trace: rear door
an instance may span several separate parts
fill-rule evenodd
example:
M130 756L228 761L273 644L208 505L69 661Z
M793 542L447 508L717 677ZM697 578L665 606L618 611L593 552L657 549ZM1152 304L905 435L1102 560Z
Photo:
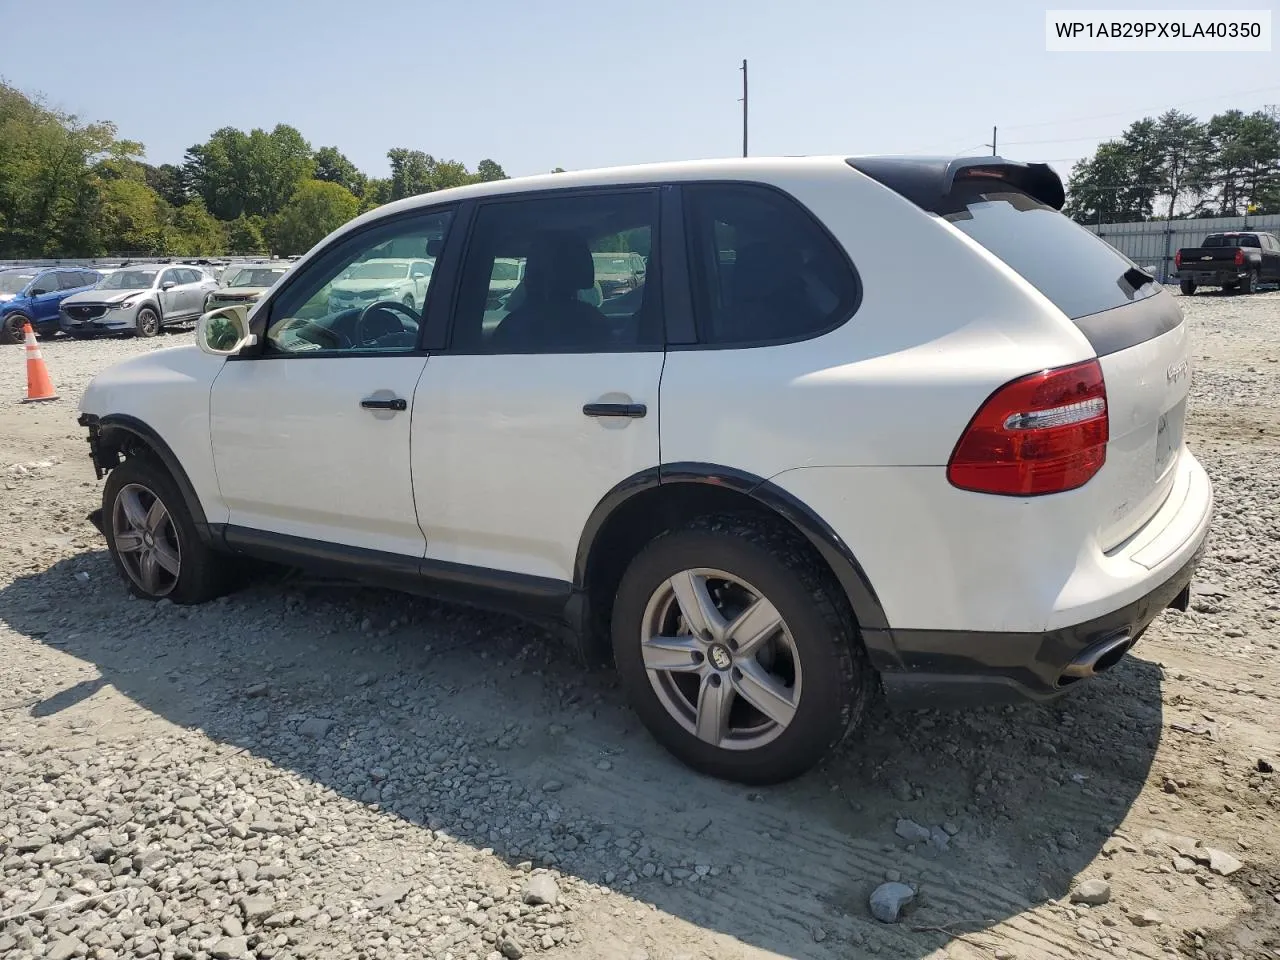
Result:
M1176 461L1182 448L1190 370L1187 327L1175 298L1119 251L1058 212L1010 186L977 180L956 187L938 212L956 228L985 247L1033 285L1074 323L1096 351L1106 383L1110 430L1106 464L1089 485L1100 499L1099 540L1104 551L1123 541L1156 512L1174 486Z
M427 544L427 559L563 581L572 581L578 542L591 512L616 484L659 463L659 387L663 366L663 309L654 273L627 312L609 315L589 301L597 279L592 251L632 250L647 255L657 247L658 189L632 188L544 194L480 202L460 270L448 344L432 354L415 396L412 455L415 498ZM432 297L452 288L449 267L438 264ZM522 287L512 290L510 264L525 262Z

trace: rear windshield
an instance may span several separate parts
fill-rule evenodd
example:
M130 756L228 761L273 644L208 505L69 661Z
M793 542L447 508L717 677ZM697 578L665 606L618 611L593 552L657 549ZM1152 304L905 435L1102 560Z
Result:
M1251 247L1256 248L1260 247L1260 242L1258 237L1250 235L1216 235L1207 237L1202 247Z
M1049 206L1041 204L1024 193L1006 187L973 185L954 189L942 214L946 220L1005 262L1073 320L1112 309L1158 293L1160 287L1154 282L1145 283L1137 290L1125 274L1137 265L1110 245Z

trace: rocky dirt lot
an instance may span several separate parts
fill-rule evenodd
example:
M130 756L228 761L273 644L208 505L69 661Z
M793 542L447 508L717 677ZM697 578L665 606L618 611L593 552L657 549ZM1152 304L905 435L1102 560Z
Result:
M1216 481L1217 519L1191 613L1166 613L1118 669L1052 706L945 714L876 714L866 731L826 768L787 786L756 792L695 777L655 746L624 707L611 675L582 673L545 635L515 622L420 600L277 574L211 606L184 609L129 600L86 516L100 498L74 408L81 389L102 366L132 354L190 341L189 332L150 341L47 343L43 350L62 400L25 407L22 350L0 350L0 862L0 958L102 958L551 958L605 960L700 958L1039 958L1280 957L1280 605L1280 294L1183 298L1196 340L1190 442ZM867 897L886 879L913 885L916 898L894 925L873 919Z

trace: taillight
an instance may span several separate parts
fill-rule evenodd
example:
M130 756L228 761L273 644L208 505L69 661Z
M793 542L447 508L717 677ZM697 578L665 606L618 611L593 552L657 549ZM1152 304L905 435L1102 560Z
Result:
M1237 248L1235 252L1234 261L1235 265L1240 266L1244 264L1245 258L1243 249Z
M1180 269L1182 260L1181 256L1181 252L1180 250L1175 253L1174 261L1176 269Z
M984 493L1015 496L1031 496L1066 491L1085 485L1104 465L1109 431L1105 383L1099 362L1093 360L1076 365L1045 371L1014 380L997 390L976 413L953 451L947 467L948 482L961 489Z

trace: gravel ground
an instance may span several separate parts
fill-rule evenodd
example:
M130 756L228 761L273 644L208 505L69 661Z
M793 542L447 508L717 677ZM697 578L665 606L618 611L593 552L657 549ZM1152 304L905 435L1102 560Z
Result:
M1280 294L1184 298L1196 342L1190 441L1215 479L1219 511L1191 612L1165 614L1119 668L1052 706L956 713L874 714L865 734L822 770L787 786L756 792L694 777L653 744L629 713L608 673L584 674L545 636L519 623L419 599L272 574L250 589L200 609L128 600L86 515L100 496L73 407L88 378L114 360L190 340L182 331L154 341L47 343L43 351L62 400L25 407L21 348L0 350L0 615L0 958L493 958L543 955L577 960L798 957L979 958L1280 957L1280 793L1272 767L1280 761L1280 524ZM908 884L911 901L895 924L872 917L869 894L888 881Z

